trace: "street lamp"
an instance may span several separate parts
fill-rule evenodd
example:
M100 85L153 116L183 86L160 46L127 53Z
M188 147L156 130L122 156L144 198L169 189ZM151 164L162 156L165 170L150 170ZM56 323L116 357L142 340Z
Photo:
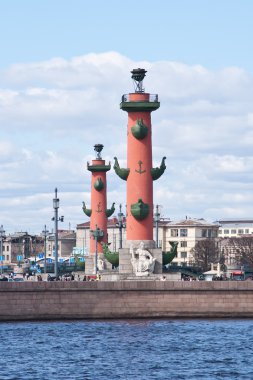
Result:
M31 251L32 255L34 258L34 264L36 268L36 262L37 258L36 251L37 243L37 239L36 235L32 236L31 237ZM24 240L23 239L24 244L24 248L25 246L26 241Z
M119 247L121 250L122 246L122 229L125 227L123 223L124 218L124 214L122 212L122 206L120 203L119 208L120 212L118 214L118 223L116 225L118 226L119 230Z
M159 222L160 220L159 205L156 205L156 212L154 214L154 219L156 226L156 248L159 248L158 232Z
M44 236L44 274L46 274L46 241L47 235L49 232L50 231L46 230L46 226L45 224L44 229L42 232Z
M97 275L97 269L98 251L98 240L100 240L104 235L104 231L97 227L97 224L95 230L90 230L91 235L92 235L95 240L95 252L94 269L94 274Z
M1 225L0 228L0 236L1 240L0 247L1 265L1 274L3 274L3 239L5 236L5 230L3 229L3 225Z
M54 216L52 219L55 223L55 277L58 277L58 221L64 222L64 216L60 216L62 217L58 218L59 198L57 198L57 188L55 188L55 197L53 200Z
M24 260L26 257L26 247L27 249L26 244L26 240L24 239L22 240L23 246L23 250Z

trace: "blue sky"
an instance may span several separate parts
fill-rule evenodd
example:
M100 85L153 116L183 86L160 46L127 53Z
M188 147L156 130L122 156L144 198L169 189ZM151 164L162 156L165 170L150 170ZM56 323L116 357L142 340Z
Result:
M252 22L253 4L251 0L193 0L123 1L111 0L107 1L95 0L91 1L83 0L45 0L41 1L27 0L10 0L0 2L1 19L0 28L1 67L5 67L13 63L47 60L53 57L63 57L69 59L74 56L86 54L92 52L99 53L114 50L134 60L141 60L146 59L151 61L164 60L180 61L189 64L201 64L208 68L217 69L227 66L241 66L251 71L253 70L252 55Z
M61 202L60 212L66 217L62 228L73 227L86 220L81 209L82 201L90 205L90 174L86 169L86 162L94 158L93 145L100 142L105 145L103 156L109 162L116 154L122 166L126 166L126 145L125 134L127 115L118 108L122 94L133 91L130 71L137 66L149 70L144 83L147 92L160 94L161 108L153 114L153 166L159 165L162 157L167 156L167 173L154 184L154 203L162 205L162 215L175 220L187 216L204 218L210 221L228 217L250 217L253 212L253 173L253 96L252 27L253 1L222 0L134 1L121 2L112 0L104 1L67 0L19 1L0 1L0 131L0 222L8 232L20 231L39 232L46 224L52 227L52 199L57 185ZM111 170L108 174L108 207L113 202L125 204L125 186Z

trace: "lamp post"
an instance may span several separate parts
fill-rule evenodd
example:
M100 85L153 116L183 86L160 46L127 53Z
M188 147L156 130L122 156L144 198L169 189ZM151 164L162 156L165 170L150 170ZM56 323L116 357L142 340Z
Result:
M58 221L64 222L64 216L61 216L59 219L58 216L59 203L59 199L57 196L57 188L55 188L55 197L53 200L54 216L52 219L55 223L55 273L55 277L58 277Z
M36 254L36 243L37 245L36 235L32 237L32 251L34 258L35 266L36 268L36 263L37 259Z
M46 229L46 225L45 224L44 229L42 232L44 236L44 274L46 274L46 242L47 234L50 232Z
M0 230L0 236L1 240L0 244L0 248L1 264L1 274L3 274L3 239L5 235L5 230L3 229L3 225L1 225Z
M120 203L119 207L119 211L120 210L118 214L118 220L119 236L119 247L121 250L122 246L122 230L124 226L123 223L124 214L122 212L122 206Z
M22 240L23 246L23 250L24 260L26 257L26 247L27 249L26 244L26 240L24 239Z
M159 205L156 205L156 212L154 214L154 219L156 227L156 248L159 248L158 232L160 217L159 209Z
M22 250L23 244L23 240L21 240L21 235L18 239L18 250L17 254L18 253L16 257L16 259L18 263L18 267L20 267L20 263L23 258L23 248Z
M97 268L98 250L98 240L104 236L104 231L99 228L98 228L96 224L96 229L94 230L90 230L91 235L92 235L95 240L95 252L94 269L94 274L97 275Z

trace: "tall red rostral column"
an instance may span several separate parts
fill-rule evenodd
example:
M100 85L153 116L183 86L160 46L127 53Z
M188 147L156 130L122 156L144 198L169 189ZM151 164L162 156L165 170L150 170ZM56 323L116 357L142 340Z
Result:
M90 237L90 255L98 254L100 257L103 253L102 242L107 243L107 218L111 216L115 210L113 203L111 209L107 209L107 189L106 172L110 170L111 165L106 165L101 156L101 152L103 148L103 144L95 144L94 149L97 153L96 159L92 160L92 164L87 163L87 169L92 173L91 180L91 209L87 209L83 202L83 210L86 215L90 217L90 228L91 232ZM95 235L97 232L97 236Z
M114 168L119 177L127 181L127 242L142 241L150 242L150 247L152 247L153 239L153 181L159 178L163 173L165 169L165 156L159 168L152 168L152 136L151 113L159 108L158 95L153 95L144 92L142 83L146 73L145 69L135 69L131 72L135 87L135 92L122 96L121 109L128 113L127 142L127 169L120 168L116 156L115 161Z

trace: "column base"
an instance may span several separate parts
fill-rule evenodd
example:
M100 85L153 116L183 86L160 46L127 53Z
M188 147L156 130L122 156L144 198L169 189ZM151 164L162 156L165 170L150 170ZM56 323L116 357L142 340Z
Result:
M130 248L132 245L134 249L138 248L141 242L145 243L144 244L144 249L152 249L156 248L156 244L154 240L127 240L126 243L126 248Z
M94 275L95 273L95 253L93 256L93 254L86 257L85 262L85 274L88 275ZM103 254L99 253L97 259L97 273L99 273L105 270L109 269L110 270L112 266L111 265L105 258Z
M95 256L92 255L91 257L91 255L85 258L85 275L94 275L94 264Z
M132 255L129 248L122 248L124 249L119 249L119 274L128 274L132 276L144 277L148 277L150 273L140 272L137 276L134 271L132 263L131 264ZM160 248L147 248L144 244L144 248L149 251L150 254L156 259L154 269L152 274L161 274L163 273L163 269L162 260L163 262L162 253L162 249ZM134 247L134 252L137 247L139 247L139 244L136 244L136 247ZM145 244L145 240L144 243Z

